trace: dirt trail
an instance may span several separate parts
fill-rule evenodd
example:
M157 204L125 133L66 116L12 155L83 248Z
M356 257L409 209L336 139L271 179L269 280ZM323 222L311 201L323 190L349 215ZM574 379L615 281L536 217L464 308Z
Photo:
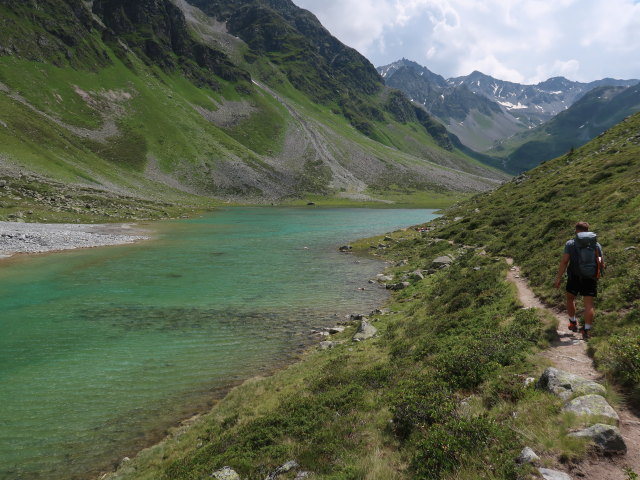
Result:
M544 309L550 312L559 320L558 324L557 337L549 349L541 353L543 357L547 358L558 368L592 380L604 381L603 376L594 368L592 359L587 355L587 344L582 340L580 335L567 330L568 320L566 314L543 304L530 289L527 281L521 276L519 267L513 265L513 259L507 259L507 263L512 266L507 277L517 288L519 298L524 307ZM584 462L573 466L568 472L573 478L591 480L626 480L630 478L623 470L625 466L629 467L635 472L640 474L640 418L632 411L623 404L616 407L617 412L620 417L620 430L625 440L628 450L626 455L610 457L592 456Z

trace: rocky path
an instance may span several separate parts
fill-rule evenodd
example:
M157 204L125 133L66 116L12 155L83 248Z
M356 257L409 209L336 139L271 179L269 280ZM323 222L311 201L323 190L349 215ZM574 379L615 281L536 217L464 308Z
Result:
M513 259L507 259L507 263L512 266L507 277L517 288L519 299L524 307L544 309L550 312L559 320L557 334L557 338L549 349L540 354L549 359L557 368L591 380L604 381L602 375L594 368L592 360L587 354L587 344L581 338L579 334L571 332L567 328L568 320L565 314L544 305L531 290L526 279L521 276L519 267L513 265ZM635 472L640 474L640 418L623 404L618 406L616 410L620 418L620 430L624 438L628 450L626 455L609 457L595 456L590 457L569 471L571 478L591 480L630 480L634 478L623 471L625 467L629 467Z

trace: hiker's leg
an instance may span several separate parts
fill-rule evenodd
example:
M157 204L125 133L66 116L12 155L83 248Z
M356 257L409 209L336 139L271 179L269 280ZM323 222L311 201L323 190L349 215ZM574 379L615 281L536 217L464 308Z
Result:
M584 319L585 325L589 325L589 328L591 328L595 312L594 309L594 297L590 296L584 296Z
M573 294L569 292L566 292L566 304L567 312L570 318L575 318L576 314L576 304L575 306L576 295Z

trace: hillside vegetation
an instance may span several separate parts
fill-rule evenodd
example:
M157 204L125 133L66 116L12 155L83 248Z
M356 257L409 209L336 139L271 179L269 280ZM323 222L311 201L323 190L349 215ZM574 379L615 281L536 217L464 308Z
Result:
M640 114L634 114L586 145L520 176L491 194L476 196L473 201L450 210L445 217L453 221L440 234L459 242L485 245L495 254L512 256L522 268L537 294L548 303L562 307L564 293L551 288L565 241L573 236L573 225L580 220L588 221L598 237L606 255L607 271L600 283L599 297L596 302L597 316L594 326L595 337L589 344L599 368L631 390L637 403L640 399L640 224L637 219L640 207Z
M546 365L535 354L555 335L555 320L544 312L520 308L512 285L506 282L506 256L514 257L540 296L551 305L562 305L563 294L551 288L564 243L578 220L589 220L600 236L609 267L601 288L593 339L588 342L599 367L614 382L626 388L631 400L640 400L640 315L638 243L640 236L637 213L640 202L640 114L630 118L582 148L547 163L491 193L482 194L447 211L444 216L426 225L426 231L405 230L360 242L353 247L364 254L381 255L395 264L387 273L409 285L394 294L387 311L371 312L371 322L378 330L377 337L358 343L350 342L355 327L349 327L330 350L310 351L300 362L271 377L249 381L233 391L190 429L178 428L168 440L146 451L111 475L112 479L202 478L227 465L239 472L242 478L263 478L293 458L299 465L297 471L310 471L322 479L525 479L530 467L517 465L513 460L525 444L542 454L543 466L574 465L586 458L586 443L566 435L580 425L581 419L561 413L561 401L524 383L527 377L537 377ZM433 260L446 255L452 260L448 268ZM610 393L609 401L615 404L619 397Z
M17 169L36 175L46 188L46 179L132 196L183 202L185 198L197 204L196 196L236 201L274 202L314 195L351 198L399 189L410 192L427 190L437 195L486 190L507 176L470 159L458 151L443 126L397 92L385 88L380 77L366 59L331 36L311 14L286 1L200 2L210 16L183 1L129 2L122 0L99 0L89 5L79 0L5 1L0 2L0 167L7 178ZM17 214L0 207L0 215Z

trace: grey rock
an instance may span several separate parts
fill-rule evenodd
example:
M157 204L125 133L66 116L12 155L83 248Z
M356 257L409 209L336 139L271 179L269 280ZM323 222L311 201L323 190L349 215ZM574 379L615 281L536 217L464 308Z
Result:
M0 180L0 188L2 188L6 187L7 183L7 181L5 180Z
M352 250L352 246L350 245L346 245L339 247L339 251L343 252L347 252Z
M299 472L294 479L295 480L303 480L311 477L312 476L312 472L304 471L303 472Z
M294 460L290 460L265 477L265 480L274 480L281 475L295 469L299 468L299 464Z
M354 335L352 339L353 341L357 342L369 339L375 336L378 330L372 325L371 325L367 319L363 319L357 331Z
M551 393L565 400L575 395L586 395L590 394L603 395L607 393L605 387L598 383L558 369L551 367L544 371L537 383L537 388Z
M525 379L524 384L525 387L529 387L530 385L535 384L536 380L536 379L532 377L529 377Z
M591 439L595 445L602 453L609 454L625 454L627 451L627 447L623 438L618 428L610 425L602 424L596 424L588 428L571 434L568 436L577 437L585 437Z
M423 280L424 278L424 276L421 271L415 271L411 273L410 272L409 276L412 280L417 281Z
M389 241L393 241L393 238L389 236L385 236L383 239L383 241L387 242Z
M452 258L448 256L441 256L432 260L432 267L437 268L442 268L449 265L453 262Z
M239 474L229 467L226 466L221 469L216 471L211 474L211 477L217 480L240 480Z
M335 334L343 332L346 329L343 327L335 326L333 327L329 327L326 331L330 334Z
M319 343L319 349L322 350L326 350L331 349L338 345L338 342L330 341L324 341Z
M626 251L637 250L637 247L635 246L629 246L631 247L627 247L623 250ZM0 182L0 187L2 186Z
M381 275L377 277L377 278L379 282L389 282L393 280L393 277L391 276L385 275Z
M516 461L517 463L522 464L533 464L540 460L540 457L536 455L536 453L529 447L525 447L521 452Z
M538 468L540 473L545 480L571 480L571 477L567 474L563 472L544 468Z
M401 282L393 284L388 284L386 285L386 289L397 291L397 290L401 290L410 286L410 282Z
M399 267L408 265L408 261L407 259L403 259L395 264L396 267Z
M574 399L565 405L562 410L566 412L570 412L580 416L591 416L605 418L613 421L617 425L619 425L619 417L615 411L601 395L585 395Z

